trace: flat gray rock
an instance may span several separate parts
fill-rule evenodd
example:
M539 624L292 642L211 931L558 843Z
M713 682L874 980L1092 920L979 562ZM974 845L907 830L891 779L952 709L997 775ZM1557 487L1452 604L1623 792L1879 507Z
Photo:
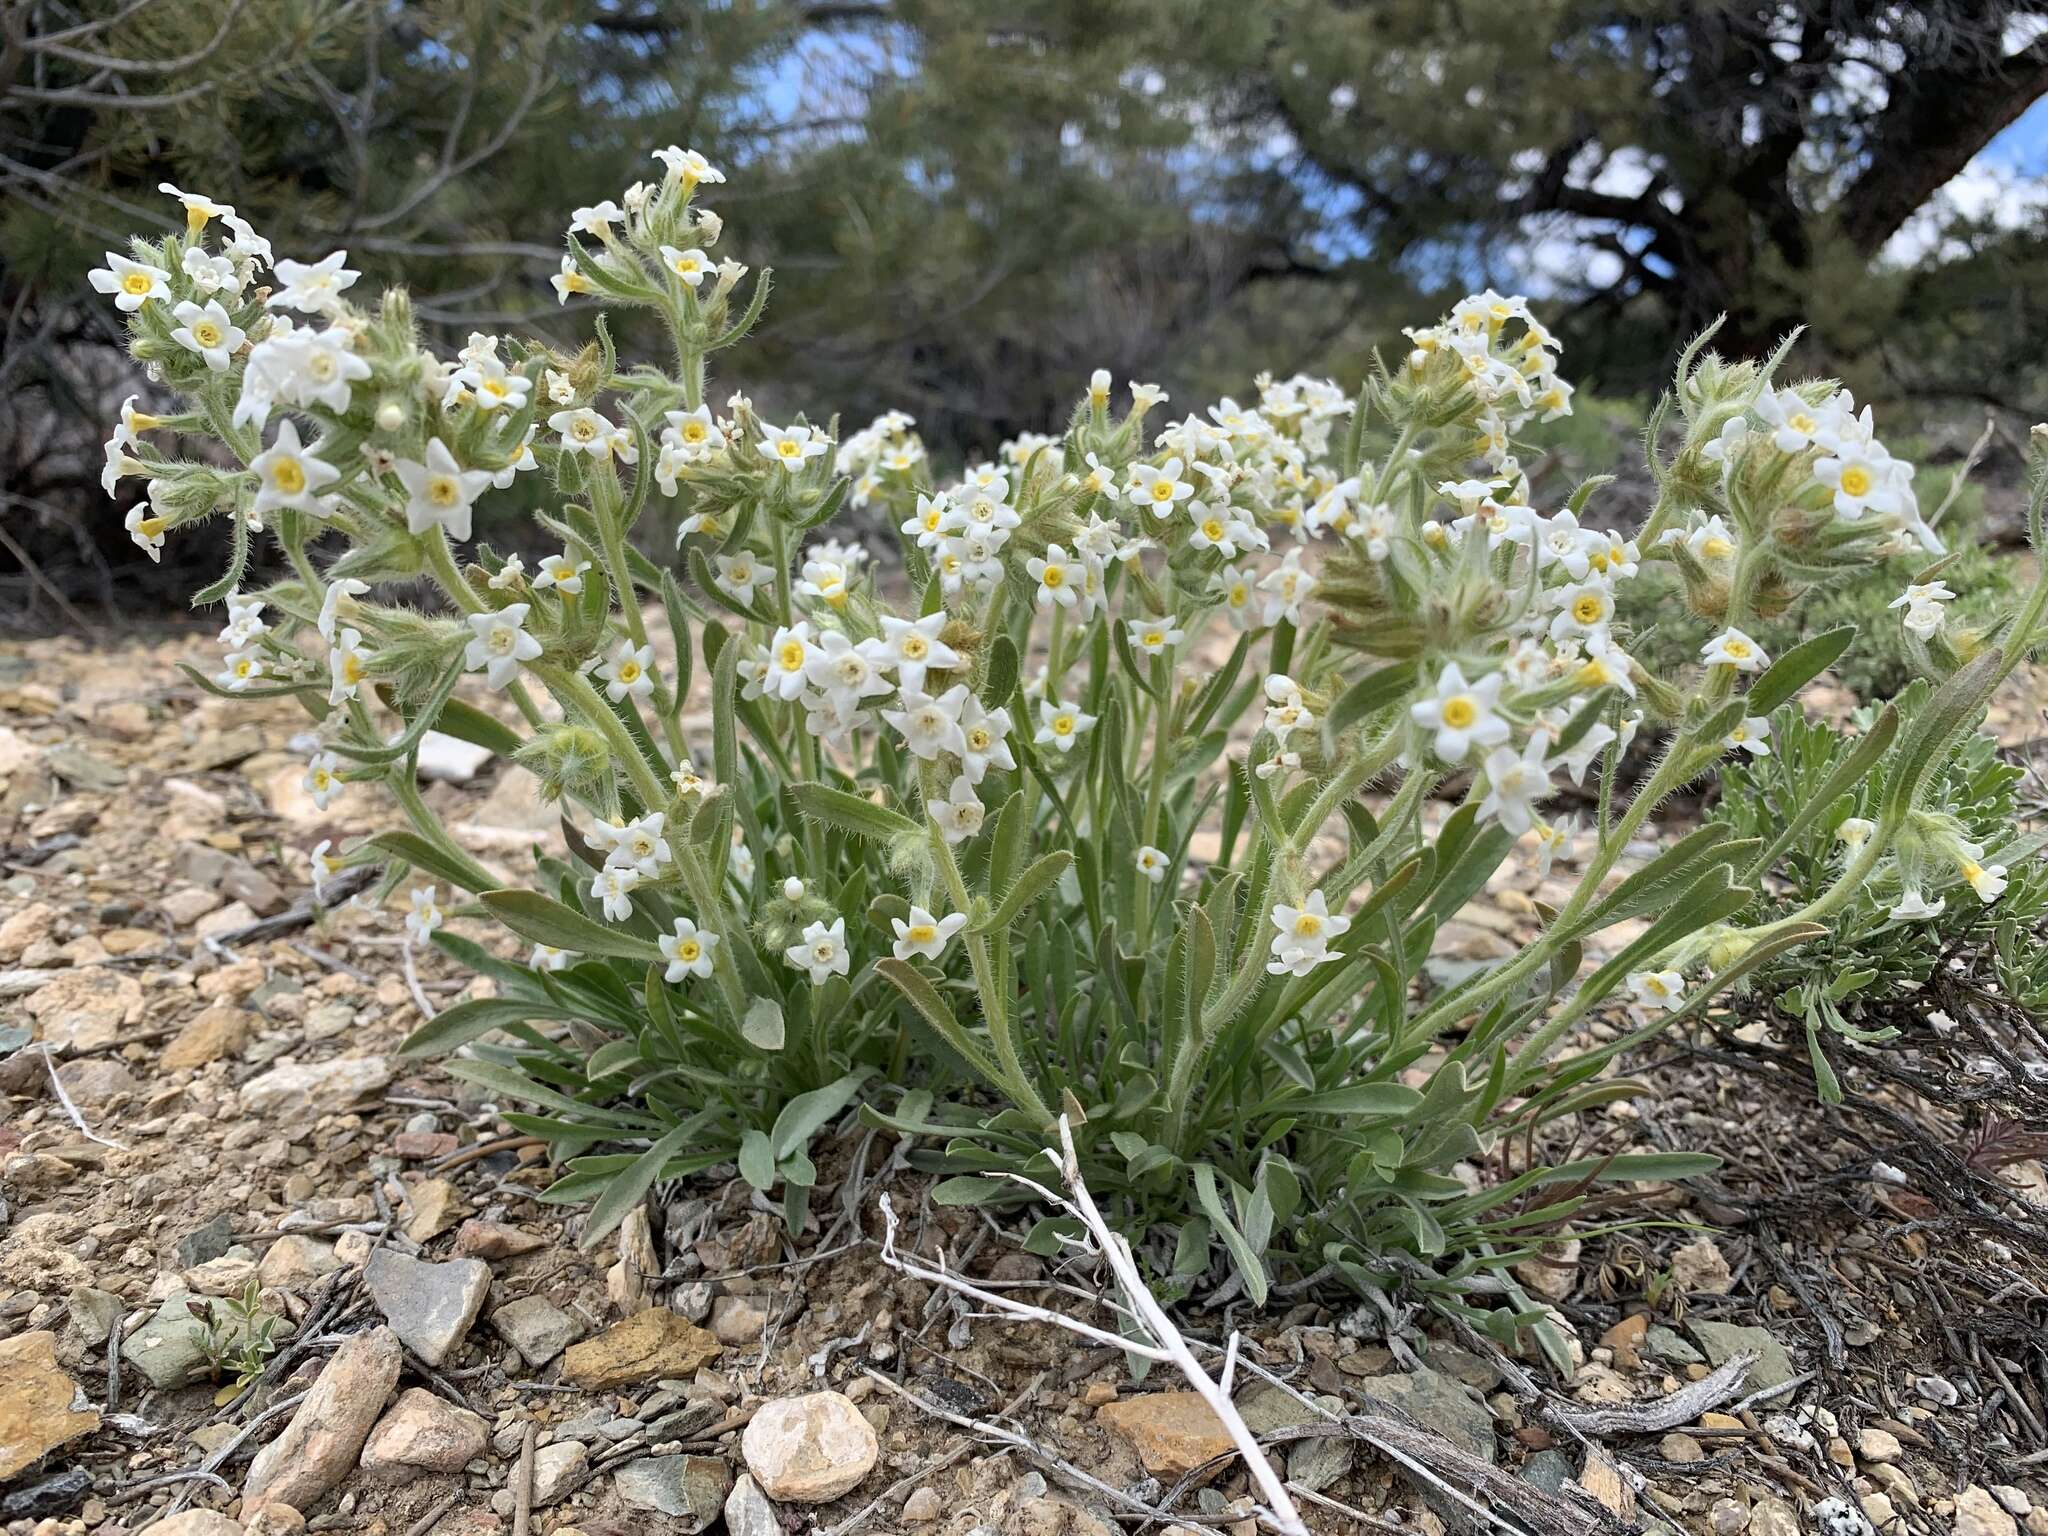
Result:
M741 1472L723 1506L727 1536L784 1536L784 1527L775 1505L760 1489L750 1474Z
M490 1268L480 1260L461 1259L438 1263L421 1261L381 1247L372 1255L364 1274L372 1297L401 1342L430 1366L439 1366L468 1333L481 1311L491 1280Z
M495 1309L489 1319L491 1328L516 1349L530 1367L543 1367L584 1334L584 1330L577 1320L544 1297L533 1295L509 1302Z
M1365 1378L1359 1383L1364 1391L1403 1409L1419 1421L1442 1434L1461 1447L1493 1463L1497 1457L1492 1413L1474 1391L1456 1380L1423 1365L1412 1372Z
M673 1455L637 1459L619 1468L614 1479L617 1494L626 1506L651 1511L680 1521L683 1536L703 1531L720 1518L731 1482L731 1470L721 1457Z
M1706 1321L1693 1321L1687 1325L1706 1355L1709 1364L1718 1367L1737 1354L1747 1352L1756 1354L1758 1359L1745 1381L1745 1390L1756 1391L1784 1384L1797 1373L1787 1348L1764 1328Z

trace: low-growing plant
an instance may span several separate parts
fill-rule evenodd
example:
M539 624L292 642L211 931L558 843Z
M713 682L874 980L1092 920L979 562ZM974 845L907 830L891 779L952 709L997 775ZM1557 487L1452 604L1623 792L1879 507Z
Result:
M1829 921L1827 934L1759 969L1752 982L1789 1019L1801 1021L1822 1097L1839 1100L1839 1083L1828 1054L1835 1046L1887 1040L1899 1033L1893 1024L1862 1019L1865 1001L1883 1004L1926 985L1949 956L1984 959L2021 1007L2048 1008L2039 926L2048 912L2048 874L2036 859L2048 834L2015 835L2024 770L2001 757L1991 737L1973 732L1959 735L1939 758L1931 776L1930 802L1946 810L1910 817L1886 859ZM1860 761L1881 712L1871 707L1857 713L1852 735L1807 718L1795 703L1773 714L1765 752L1725 766L1712 823L1763 849L1743 874L1760 894L1746 920L1763 921L1802 909L1821 898L1876 825L1886 799L1887 763ZM1910 717L1926 708L1931 685L1916 681L1893 704ZM1825 793L1831 802L1819 816L1802 819L1800 810Z
M219 1396L223 1403L259 1378L278 1346L276 1335L283 1319L263 1306L260 1282L252 1276L238 1295L218 1298L187 1298L187 1311L203 1325L197 1343L206 1360L213 1380L229 1377Z
M233 212L186 193L187 232L137 244L94 276L127 315L135 355L184 402L169 416L122 412L106 474L149 481L130 527L148 549L223 519L226 572L199 600L227 606L219 693L297 698L320 723L307 783L315 799L381 786L410 826L314 855L316 879L367 862L412 885L407 925L495 985L425 1024L407 1047L490 1089L567 1164L549 1199L591 1201L594 1240L660 1180L727 1163L801 1222L817 1176L808 1144L848 1108L910 1139L940 1201L1019 1203L1063 1112L1093 1188L1164 1283L1268 1298L1275 1283L1409 1284L1504 1335L1537 1313L1507 1270L1570 1221L1586 1231L1617 1215L1615 1184L1696 1173L1710 1160L1658 1150L1543 1162L1545 1125L1645 1089L1608 1070L1634 1046L1796 946L1829 934L1895 869L1892 921L1911 921L1963 855L1950 754L2039 631L2043 586L1961 648L1941 632L1941 551L1895 461L1844 392L1689 348L1652 423L1655 497L1626 536L1582 526L1598 477L1549 514L1530 506L1517 449L1572 403L1549 335L1522 299L1477 294L1348 395L1327 380L1260 377L1254 397L1161 423L1162 389L1094 375L1061 434L1020 439L943 487L905 415L842 438L830 424L763 422L742 393L713 405L706 364L755 325L769 282L710 254L722 230L696 193L724 179L690 151L667 149L662 177L577 214L555 287L596 307L583 350L478 334L451 360L423 344L403 290L359 306L344 256L280 261ZM1849 645L1846 628L1769 657L1749 630L1898 547L1927 560L1907 615L1941 684L1874 717L1831 772L1779 808L1774 844L1863 810L1869 831L1792 898L1764 911L1751 881L1783 852L1716 820L1625 872L1622 860L1675 791L1760 743L1774 714ZM569 854L506 889L464 851L414 789L414 755L429 728L469 738L530 769L562 807ZM1443 981L1426 967L1437 937L1514 857L1572 879L1513 954ZM1662 565L1715 632L1685 669L1651 670L1629 656L1615 593ZM559 554L530 569L468 542L473 503L524 474L545 476ZM901 526L900 571L818 533L849 502ZM673 360L622 363L602 311L646 310L672 338ZM490 918L534 946L523 965L446 931L447 916ZM218 436L223 463L166 461L144 439L161 425ZM257 593L238 591L253 536L273 536L294 575ZM653 504L682 516L674 560L636 549L633 530ZM1646 783L1620 794L1616 762L1638 730L1666 738ZM1627 1007L1632 1028L1575 1051L1581 1025ZM405 608L384 584L427 577L443 609ZM1590 788L1584 820L1553 809L1561 774ZM505 701L504 719L453 696L470 674ZM686 734L683 702L702 697L709 742ZM1031 1240L1050 1252L1063 1229L1044 1215Z
M1751 633L1773 655L1813 636L1852 624L1858 628L1857 642L1838 657L1830 672L1860 700L1882 704L1918 679L1942 675L1920 671L1914 634L1903 624L1873 622L1926 561L1917 548L1838 573L1780 616L1758 621ZM1960 633L1996 623L2016 600L2021 577L2014 558L1982 540L1978 499L1966 490L1938 527L1949 552L1941 578L1955 593L1944 622ZM1635 654L1654 672L1669 672L1686 666L1714 631L1714 618L1687 610L1683 583L1676 571L1652 568L1620 591L1620 617L1642 637ZM1915 477L1925 491L1943 492L1953 476L1924 469Z

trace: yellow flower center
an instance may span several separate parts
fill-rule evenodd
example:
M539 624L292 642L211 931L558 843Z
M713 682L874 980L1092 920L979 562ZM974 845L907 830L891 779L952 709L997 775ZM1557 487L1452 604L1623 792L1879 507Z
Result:
M978 753L986 751L992 743L992 735L986 726L975 726L966 733L966 739L971 751Z
M126 294L137 296L143 296L152 292L153 280L146 272L132 271L124 275L121 286Z
M1652 975L1645 979L1645 990L1658 997L1662 998L1670 996L1670 990L1667 984L1658 976Z
M1164 502L1173 500L1175 488L1175 482L1162 478L1154 482L1151 488L1152 499L1158 502Z
M272 483L277 489L287 494L297 494L305 489L306 477L302 467L296 459L286 458L275 462L271 469Z
M1750 644L1738 639L1724 642L1723 650L1726 655L1738 659L1746 659L1753 653Z
M350 684L359 683L365 675L366 669L358 654L350 653L344 659L342 671L344 681Z
M1047 565L1041 575L1041 584L1049 588L1057 588L1064 584L1065 576L1063 567L1056 565Z
M1724 559L1733 554L1733 545L1728 541L1717 536L1711 536L1702 543L1702 553L1709 558Z
M903 658L913 661L921 661L929 655L929 642L921 635L912 633L904 636L900 648Z
M803 646L795 640L785 641L778 654L779 663L785 671L793 672L801 669L805 659Z
M617 668L619 681L629 684L639 679L642 670L638 662L630 659L621 663Z
M700 957L702 951L700 943L694 939L687 939L677 945L677 957L686 964L693 963Z
M579 418L572 423L571 434L577 441L587 443L595 439L597 435L596 423L587 418Z
M483 386L484 391L497 398L504 398L509 392L507 383L501 379L492 378L484 381Z
M1074 718L1066 713L1055 716L1051 723L1051 729L1056 736L1064 737L1071 735L1074 729Z
M1315 914L1305 911L1298 914L1293 925L1293 932L1297 937L1306 938L1314 937L1322 932L1325 920Z
M1579 623L1585 625L1595 624L1605 615L1605 602L1596 594L1589 593L1581 596L1574 602L1572 610L1574 619Z
M1202 529L1205 536L1213 542L1220 542L1224 534L1224 526L1219 519L1213 517L1203 520Z
M155 538L163 533L167 525L166 520L160 517L151 516L142 518L137 525L137 532L148 538Z
M705 438L707 434L705 426L700 422L692 421L684 426L682 430L682 436L685 441L692 444L701 443Z
M434 476L427 482L426 499L435 506L444 508L456 505L460 500L460 485L453 476Z
M1804 412L1799 412L1789 416L1787 424L1791 429L1803 435L1810 435L1816 429L1817 423L1814 417Z
M776 450L779 456L784 459L794 459L800 457L802 449L800 444L793 439L785 438L778 441L776 445Z
M1961 873L1966 882L1973 883L1980 879L1983 874L1982 868L1974 862L1964 861L1960 867Z
M1840 477L1840 490L1851 497L1862 497L1868 493L1872 485L1872 477L1867 469L1859 465L1845 468Z
M1442 707L1442 719L1444 724L1455 729L1465 729L1475 722L1479 713L1477 701L1471 695L1459 694L1445 701Z
M192 325L192 336L204 347L211 348L219 345L222 339L220 329L211 322L202 320Z
M1165 642L1164 633L1156 628L1144 632L1142 643L1147 649L1156 649L1162 647Z
M930 943L936 937L937 931L935 925L920 923L911 925L908 929L906 935L907 940L916 944Z

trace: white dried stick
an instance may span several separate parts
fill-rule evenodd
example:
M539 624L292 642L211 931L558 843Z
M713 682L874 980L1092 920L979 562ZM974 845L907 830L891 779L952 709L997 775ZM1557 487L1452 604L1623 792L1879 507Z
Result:
M1283 1536L1310 1536L1294 1502L1223 1386L1210 1376L1145 1282L1127 1243L1105 1222L1082 1178L1069 1122L1063 1115L1059 1124L1061 1147L1053 1152L1067 1193L1065 1197L1017 1175L1010 1176L1080 1221L1122 1292L1126 1310L1142 1337L1129 1338L977 1286L943 1266L934 1267L900 1253L895 1246L896 1218L886 1193L880 1200L885 1227L881 1256L885 1263L914 1277L969 1297L999 1315L1049 1324L1139 1357L1173 1365L1211 1410L1233 1442L1263 1502L1258 1518ZM1234 1362L1236 1341L1234 1334L1227 1362Z

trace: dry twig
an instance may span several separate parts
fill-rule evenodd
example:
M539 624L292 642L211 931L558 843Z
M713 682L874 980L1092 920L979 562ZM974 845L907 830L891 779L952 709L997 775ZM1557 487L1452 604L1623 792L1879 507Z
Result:
M896 1216L886 1193L880 1200L886 1229L881 1258L891 1267L979 1302L1000 1314L1049 1323L1100 1344L1115 1345L1129 1354L1176 1367L1210 1409L1232 1440L1264 1502L1258 1518L1284 1536L1309 1536L1292 1499L1223 1386L1210 1376L1145 1282L1126 1241L1106 1223L1082 1179L1069 1121L1063 1115L1059 1123L1060 1147L1052 1150L1067 1194L1063 1196L1018 1175L1010 1175L1051 1204L1079 1220L1091 1240L1089 1248L1106 1262L1125 1301L1119 1309L1137 1327L1137 1337L1126 1338L1066 1316L982 1289L945 1268L933 1268L896 1251Z

